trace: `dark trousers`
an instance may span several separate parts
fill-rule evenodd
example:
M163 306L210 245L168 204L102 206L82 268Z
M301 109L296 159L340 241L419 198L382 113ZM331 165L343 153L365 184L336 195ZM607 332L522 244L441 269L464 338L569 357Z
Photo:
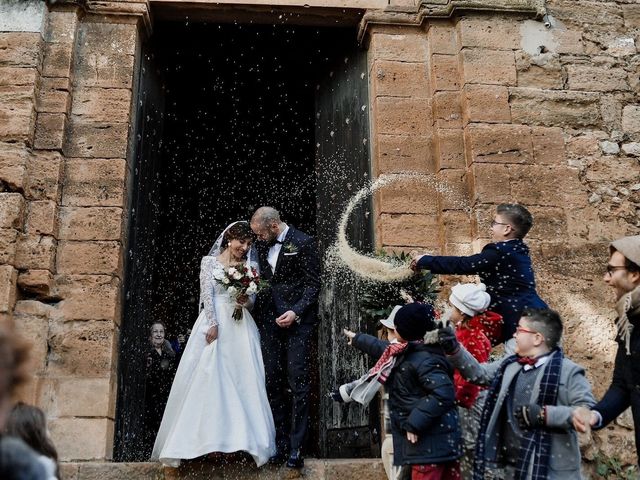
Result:
M261 344L265 368L267 394L275 422L277 451L281 453L288 453L290 449L298 449L303 446L307 433L309 421L310 393L310 378L311 350L316 327L308 324L294 324L288 328L282 328L269 322L261 327Z

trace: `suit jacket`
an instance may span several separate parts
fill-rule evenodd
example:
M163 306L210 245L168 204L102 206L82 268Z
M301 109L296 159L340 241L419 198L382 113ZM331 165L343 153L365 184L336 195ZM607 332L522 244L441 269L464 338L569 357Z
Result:
M564 357L561 369L557 405L547 406L546 428L551 429L552 435L548 480L578 480L582 478L580 470L581 459L577 436L571 421L573 409L578 406L592 407L595 403L590 384L585 376L584 368ZM501 415L503 405L508 395L510 385L523 366L517 362L513 362L505 370L494 410L490 413L490 417L485 437L485 450L489 464L496 464L501 445L502 423L505 419ZM460 348L459 352L448 357L453 366L460 371L463 377L479 385L490 385L499 370L503 360L498 360L490 363L480 364L465 348ZM531 393L530 402L536 404L539 394L542 375L540 375ZM538 368L548 368L548 362Z
M419 268L427 269L436 274L478 274L481 280L486 286L492 302L489 309L503 316L504 324L504 340L510 339L520 318L522 311L525 307L540 308L547 308L546 303L540 299L536 291L535 279L528 247L520 238L508 241L492 243L485 246L481 253L469 256L436 256L426 255L422 257L418 263Z
M274 273L266 258L270 247L263 242L257 242L258 259L262 277L269 282L269 288L265 289L258 293L254 312L261 322L274 320L270 316L277 317L289 310L293 310L300 319L300 323L313 324L318 323L317 304L320 287L320 262L315 242L313 238L289 225L289 229L282 244Z

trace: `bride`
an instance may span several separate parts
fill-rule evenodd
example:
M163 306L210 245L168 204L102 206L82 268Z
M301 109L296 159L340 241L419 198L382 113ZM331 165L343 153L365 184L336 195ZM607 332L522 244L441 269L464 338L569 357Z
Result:
M237 300L242 306L242 318L238 321L231 318L237 302L214 278L214 272L246 262L257 268L257 259L253 258L255 250L250 247L254 236L247 221L241 221L230 224L218 238L208 255L202 259L200 277L200 311L176 373L155 443L151 459L176 468L182 459L190 459L213 452L226 452L247 451L260 467L275 453L275 428L266 393L264 367L257 327L248 309L252 306L253 298L245 296Z

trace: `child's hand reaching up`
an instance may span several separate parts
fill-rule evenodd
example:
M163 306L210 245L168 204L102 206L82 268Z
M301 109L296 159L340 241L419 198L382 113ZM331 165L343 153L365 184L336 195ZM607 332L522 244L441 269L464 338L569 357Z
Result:
M347 338L347 341L349 345L352 345L352 341L356 334L356 333L346 328L342 330L344 334Z
M418 439L418 436L414 433L406 431L407 436L407 440L411 443L417 443Z

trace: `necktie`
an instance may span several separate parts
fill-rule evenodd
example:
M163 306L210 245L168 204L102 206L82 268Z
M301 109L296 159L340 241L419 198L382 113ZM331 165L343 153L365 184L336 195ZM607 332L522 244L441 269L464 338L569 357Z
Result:
M524 365L529 365L533 367L536 364L537 360L536 358L528 357L519 357L517 361L521 364Z

